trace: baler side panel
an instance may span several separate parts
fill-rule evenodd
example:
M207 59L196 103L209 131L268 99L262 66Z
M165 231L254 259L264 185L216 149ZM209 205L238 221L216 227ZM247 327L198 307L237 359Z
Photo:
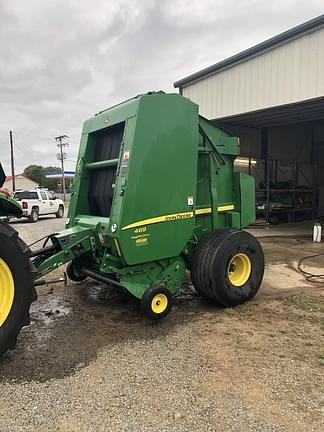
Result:
M241 226L245 227L254 222L256 218L255 193L255 178L245 173L237 172L234 175L234 186L235 190L236 198L238 205L237 211L240 211Z
M196 188L198 132L198 109L196 105L187 100L176 95L149 95L141 98L137 119L133 146L130 150L127 181L124 193L120 198L123 202L121 214L118 224L119 228L118 239L124 258L128 264L137 264L179 255L192 235L194 226L193 207L191 200L195 200Z
M236 208L237 204L236 197L233 190L233 163L237 150L237 138L229 136L210 122L202 117L199 117L199 123L201 130L199 137L199 149L198 162L197 185L196 227L195 234L198 238L205 233L213 229L223 228L227 226L231 226L231 219L227 217L228 213Z

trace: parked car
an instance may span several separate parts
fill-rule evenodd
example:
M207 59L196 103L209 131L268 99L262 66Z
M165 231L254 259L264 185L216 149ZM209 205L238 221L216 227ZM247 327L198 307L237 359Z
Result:
M30 222L37 222L39 216L44 215L55 214L57 218L62 218L64 215L64 202L60 199L57 198L53 192L46 189L39 188L34 190L24 191L16 191L13 196L16 200L20 202L23 212L23 217L27 217Z

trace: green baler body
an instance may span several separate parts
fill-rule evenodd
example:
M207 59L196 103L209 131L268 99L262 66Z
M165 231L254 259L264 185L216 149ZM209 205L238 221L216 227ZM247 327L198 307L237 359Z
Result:
M237 138L230 136L199 115L197 105L177 94L154 93L137 97L102 112L85 122L82 134L73 193L68 214L67 229L56 238L62 247L62 251L42 262L38 269L40 275L71 259L83 267L89 267L101 272L113 275L137 297L141 298L148 286L155 283L164 283L173 293L180 285L186 268L190 266L192 246L206 233L215 229L227 227L242 228L255 220L254 178L241 173L234 173L233 163L238 151Z

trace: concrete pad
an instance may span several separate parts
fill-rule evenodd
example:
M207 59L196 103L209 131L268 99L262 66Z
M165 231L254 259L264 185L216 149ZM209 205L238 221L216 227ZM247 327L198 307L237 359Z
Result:
M296 237L302 236L306 236L311 242L313 237L313 228L315 221L301 221L303 222L289 223L283 223L275 225L266 225L258 224L248 227L246 230L256 237L284 236Z

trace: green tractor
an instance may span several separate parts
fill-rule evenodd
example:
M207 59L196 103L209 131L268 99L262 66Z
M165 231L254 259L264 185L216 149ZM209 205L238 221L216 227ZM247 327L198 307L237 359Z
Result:
M233 162L238 153L238 139L229 135L199 115L197 105L182 96L157 92L135 97L101 112L84 123L74 184L65 231L49 236L43 247L31 252L6 223L1 226L0 309L0 353L13 346L20 328L29 321L29 305L36 297L35 286L42 284L44 275L66 263L68 277L74 281L83 281L88 277L119 288L125 289L140 301L145 315L155 320L165 318L171 309L173 294L181 287L186 271L190 271L193 285L202 296L225 307L233 307L252 299L261 285L264 269L264 257L259 242L242 228L255 221L255 186L253 177L233 171Z
M6 223L1 221L5 220L10 217L19 217L23 214L19 203L10 197L6 190L0 190L0 356L7 350L15 347L17 336L22 327L30 323L29 310L31 301L36 299L36 294L33 277L34 273L34 269L30 259L30 251L27 245L18 237L18 233L10 226ZM5 180L5 175L2 167L0 163L0 189Z

